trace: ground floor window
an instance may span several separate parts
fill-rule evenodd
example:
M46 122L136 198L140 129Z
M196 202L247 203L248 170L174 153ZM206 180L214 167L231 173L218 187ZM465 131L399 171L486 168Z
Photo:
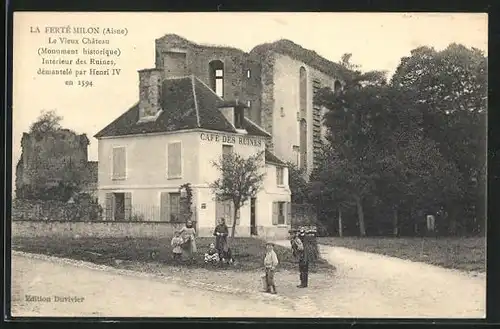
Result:
M290 223L291 219L291 203L289 202L280 201L276 202L273 202L273 217L272 219L273 225L286 225Z
M181 196L179 192L161 192L160 210L161 214L160 219L161 221L178 222L182 221L181 214Z
M105 210L105 220L125 221L130 220L131 216L131 201L132 197L130 192L113 192L109 193L106 193Z

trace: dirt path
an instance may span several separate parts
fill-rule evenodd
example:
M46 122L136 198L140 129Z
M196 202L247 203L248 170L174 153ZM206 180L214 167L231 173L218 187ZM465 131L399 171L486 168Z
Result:
M129 276L55 262L12 255L12 316L80 316L103 317L267 317L292 317L296 315L291 306L272 296L264 295L258 300L243 296L187 287L159 279ZM72 301L55 301L55 296L75 297ZM42 298L50 301L35 301Z
M348 317L421 317L484 318L486 301L486 280L484 276L474 277L469 274L425 264L374 254L361 252L339 247L325 246L320 246L322 257L336 266L337 272L331 286L326 288L331 295L330 302L333 312ZM278 241L280 245L289 246L289 241Z

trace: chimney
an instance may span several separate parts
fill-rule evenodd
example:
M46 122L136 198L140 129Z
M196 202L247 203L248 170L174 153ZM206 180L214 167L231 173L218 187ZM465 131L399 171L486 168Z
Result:
M139 119L146 117L154 117L158 114L161 108L163 71L160 69L153 68L151 69L144 69L138 71L139 75Z

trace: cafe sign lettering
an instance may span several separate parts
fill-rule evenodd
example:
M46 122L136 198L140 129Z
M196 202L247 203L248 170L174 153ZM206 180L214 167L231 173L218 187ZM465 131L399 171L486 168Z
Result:
M259 147L262 146L262 141L259 139L252 138L240 136L226 135L222 134L206 133L200 133L200 139L204 141L215 142L234 144L246 145L251 146L255 146Z

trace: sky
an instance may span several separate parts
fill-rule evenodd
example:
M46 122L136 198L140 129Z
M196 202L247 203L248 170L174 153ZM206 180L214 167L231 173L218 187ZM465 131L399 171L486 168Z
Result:
M13 148L12 152L13 182L15 177L15 168L21 153L20 143L22 135L39 116L42 110L55 110L57 114L63 117L62 126L87 135L90 139L89 160L97 161L97 141L93 136L139 100L137 70L154 67L154 40L166 34L174 33L195 42L231 46L247 51L259 44L284 39L288 39L332 61L338 61L343 53L353 53L351 61L361 66L362 70L385 70L393 74L401 58L409 55L411 50L424 45L440 50L452 43L459 43L487 51L487 14L433 13L169 13L108 13L18 12L14 14L13 77ZM39 49L44 47L75 48L81 52L83 47L121 50L114 69L121 69L119 76L73 77L74 86L65 86L66 77L38 75L37 70L42 67L49 68L57 65L42 65L42 57L55 59L63 56L51 55L39 55ZM75 34L45 33L46 27L66 27L90 27L126 29L127 35L83 35L110 40L108 45L73 45L49 44L49 36L54 41L61 37L75 38ZM77 80L84 81L92 80L92 86L77 85ZM89 65L68 65L74 71L78 67L89 70ZM102 59L107 56L95 56Z

